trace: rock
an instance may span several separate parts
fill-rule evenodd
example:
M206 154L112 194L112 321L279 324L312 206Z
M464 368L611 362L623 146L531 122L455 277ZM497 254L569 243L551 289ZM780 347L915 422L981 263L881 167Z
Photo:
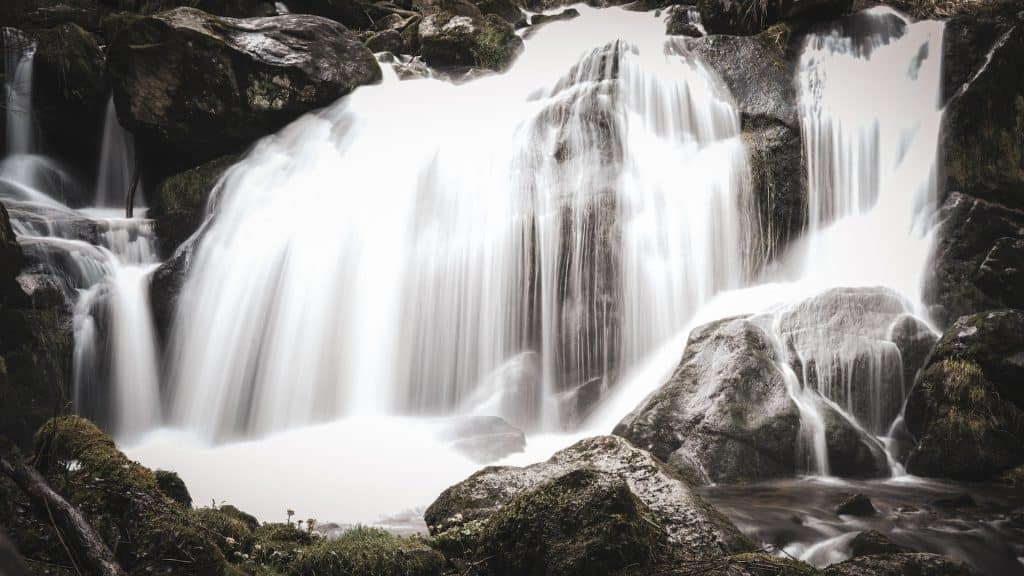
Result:
M918 440L907 461L907 470L913 474L969 480L989 479L1024 463L1024 388L1024 315L1021 310L999 310L962 317L945 331L933 350L906 403L905 418L908 430Z
M924 366L927 357L934 345L938 341L938 337L927 324L911 314L904 314L896 319L890 327L889 339L896 345L901 357L903 370L903 383L905 387L912 386L920 369Z
M304 576L313 574L331 576L370 574L385 576L441 576L445 563L444 557L426 545L422 540L397 537L380 528L358 527L345 533L339 538L323 539L300 552L284 573L290 576Z
M797 457L801 426L800 411L791 397L780 357L769 336L751 317L736 317L712 322L692 330L681 361L671 379L617 425L614 432L655 455L695 481L728 482L749 482L793 475L801 471ZM856 428L824 402L818 402L818 410L823 416L829 460L835 474L865 477L887 475L884 454L874 440Z
M389 52L393 54L398 54L402 52L404 45L404 41L400 32L396 30L386 30L372 35L366 42L366 47L375 53L384 52Z
M939 213L941 223L936 234L935 262L927 282L923 298L934 307L933 314L941 324L947 324L960 316L997 308L1024 308L1024 271L1020 264L1024 259L1024 210L1017 210L960 193L951 193Z
M758 231L754 253L756 263L766 264L783 252L789 242L801 234L806 223L807 181L794 82L795 68L786 53L786 41L769 31L757 36L709 36L688 41L688 45L724 82L735 99L741 115L742 134L748 150L752 179L751 185L758 207Z
M510 467L488 467L444 491L426 511L424 517L433 535L457 526L465 526L470 530L493 517L496 523L506 522L512 514L503 512L513 501L548 482L572 472L588 469L602 474L576 477L591 486L594 493L618 502L629 501L614 483L623 481L636 502L634 510L646 510L645 517L667 533L668 538L691 553L698 555L719 555L745 552L753 549L753 544L745 537L722 515L703 501L681 477L647 453L632 446L622 438L603 436L584 440L555 454L547 461L522 468ZM528 507L542 511L535 501L523 504L521 500L512 510ZM564 483L553 489L557 494L567 489Z
M854 0L785 0L776 2L728 0L697 0L697 5L705 28L712 34L725 34L748 35L755 34L780 21L801 19L808 20L826 20L839 16L850 9Z
M945 191L957 191L1016 209L1024 209L1024 76L1020 70L1020 63L1024 58L1024 23L1018 23L993 41L992 47L968 82L951 97L944 113L941 140L945 178Z
M150 300L152 308L154 327L161 342L166 343L171 333L177 302L190 270L197 239L193 238L180 246L173 255L160 265L153 273L150 278Z
M91 31L98 31L102 17L106 10L97 0L6 0L0 7L0 26L12 26L28 30L45 29L64 24L72 24Z
M15 233L12 227L9 214L5 205L0 202L0 307L13 295L16 295L18 290L16 280L25 264L23 253L21 248L17 241Z
M936 498L931 500L930 504L935 507L948 510L977 507L977 504L971 495L966 493L956 493Z
M512 426L502 419L494 416L476 416L458 419L440 433L443 440L449 440L455 448L475 461L482 463L492 462L514 453L524 451L526 444L525 434L519 429Z
M154 220L154 231L160 242L160 248L165 257L170 257L182 243L196 232L207 216L206 209L210 194L225 171L238 161L238 156L230 155L221 157L166 179L158 186L155 194L151 194L150 205L147 216Z
M176 472L164 470L155 470L154 475L159 489L167 496L179 504L186 508L191 508L192 504L192 498L184 482Z
M878 513L870 499L862 493L858 493L851 496L839 504L836 509L836 515L864 516L870 516Z
M830 566L824 570L824 576L969 576L970 572L965 565L942 556L934 554L916 553L906 553L863 556Z
M480 18L455 15L449 12L441 12L427 15L417 28L421 55L428 64L435 67L478 67L493 70L501 70L507 67L523 48L523 41L515 34L511 25L500 17L492 14Z
M666 30L666 35L676 35L694 37L700 37L705 35L700 24L700 16L698 11L692 7L688 6L676 6L671 8L667 19Z
M109 67L120 121L149 147L149 158L158 157L155 151L170 147L192 165L225 153L236 152L256 138L271 133L302 114L331 103L360 86L378 81L382 75L376 60L355 35L336 22L310 15L288 15L264 18L240 19L216 17L191 8L181 8L137 20L116 36L109 49Z
M526 25L526 16L516 3L511 0L479 0L474 3L483 15L495 14L510 24L517 28L521 27Z
M540 354L532 351L526 351L513 356L482 379L481 383L461 404L461 412L482 415L492 415L499 416L514 426L525 427L533 424L543 396Z
M369 29L373 27L374 22L389 15L390 11L377 6L372 2L360 0L292 0L286 4L293 14L311 14L331 19L351 29Z
M6 536L2 530L0 530L0 574L7 576L29 576L29 572L15 546Z
M895 554L912 553L912 550L900 545L896 544L885 535L875 530L870 530L858 533L851 542L851 553L853 558L864 556L887 554Z
M555 14L535 14L530 17L530 25L533 27L537 27L550 22L570 20L580 16L579 12L574 8L569 8Z

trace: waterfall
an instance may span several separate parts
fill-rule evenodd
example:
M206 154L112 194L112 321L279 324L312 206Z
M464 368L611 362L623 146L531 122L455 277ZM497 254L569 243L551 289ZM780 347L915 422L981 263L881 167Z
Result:
M123 128L118 120L112 95L107 103L95 195L95 205L103 207L124 207L132 182L135 165L134 141L132 135ZM135 202L138 207L145 204L141 184L136 191Z
M0 28L3 43L5 83L6 131L6 151L8 155L30 153L34 151L34 133L32 111L33 62L36 49L35 42L18 30L11 28Z
M736 109L727 91L704 66L663 35L663 23L649 14L581 8L580 19L549 24L532 35L522 56L507 73L456 86L435 80L393 81L361 90L318 114L307 116L265 141L225 175L211 203L214 215L197 249L177 310L172 347L174 415L177 422L216 436L265 432L343 416L379 413L436 414L472 413L487 405L520 427L550 429L573 425L621 374L679 331L695 310L717 292L743 284L750 198L749 175Z

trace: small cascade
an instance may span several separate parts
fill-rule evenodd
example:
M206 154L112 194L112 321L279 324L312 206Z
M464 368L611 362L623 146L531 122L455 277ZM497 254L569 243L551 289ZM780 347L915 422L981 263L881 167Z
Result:
M690 315L716 292L743 285L749 225L749 174L735 105L712 73L664 36L663 23L651 14L581 8L581 18L549 24L529 37L526 51L507 73L456 86L432 79L388 83L362 89L322 113L303 118L263 143L224 177L215 200L217 211L198 249L179 302L172 353L175 419L213 436L266 432L341 416L380 413L449 414L496 406L511 423L530 429L571 427L624 372L682 329ZM379 158L397 159L382 171Z
M112 95L106 107L104 126L95 196L95 205L99 207L124 207L127 199L134 175L135 165L134 139L130 133L122 127L118 120ZM141 184L136 188L135 199L136 205L144 205L145 201Z
M33 62L36 49L35 41L14 28L0 28L3 45L5 81L4 91L6 116L6 153L10 155L31 153L35 151L32 105Z

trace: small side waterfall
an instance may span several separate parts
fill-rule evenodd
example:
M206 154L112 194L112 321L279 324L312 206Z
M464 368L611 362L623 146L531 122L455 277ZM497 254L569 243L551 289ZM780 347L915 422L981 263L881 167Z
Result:
M122 127L118 120L112 95L106 108L94 204L100 207L124 207L132 182L135 165L134 139L131 134ZM141 185L136 190L135 201L136 205L146 205Z
M19 154L26 154L34 152L35 144L32 110L32 98L33 64L36 47L34 41L16 29L8 28L0 28L3 45L5 78L6 142L6 151L8 155Z
M196 254L193 270L180 299L174 339L174 413L177 421L216 435L269 431L345 415L387 412L443 415L499 405L502 417L529 429L570 426L623 372L681 329L694 311L716 292L743 285L748 232L749 174L733 100L709 72L663 35L663 23L649 14L581 9L582 17L540 28L509 73L457 86L433 80L394 82L364 89L316 116L307 116L261 144L224 178L216 199L217 213ZM396 159L381 170L381 158Z

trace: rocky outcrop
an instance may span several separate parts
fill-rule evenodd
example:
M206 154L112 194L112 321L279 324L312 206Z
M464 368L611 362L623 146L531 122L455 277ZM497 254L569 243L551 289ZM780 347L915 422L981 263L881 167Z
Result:
M701 14L703 24L709 33L748 35L757 33L780 21L798 19L826 19L835 17L850 9L854 0L783 0L779 1L761 0L697 0L697 6Z
M501 17L493 14L480 17L458 15L450 12L440 12L426 15L418 27L418 39L422 57L429 65L442 68L459 67L475 67L493 70L501 70L507 67L523 48L523 41L515 33L511 25Z
M970 572L966 566L947 557L934 554L918 553L905 553L899 554L868 555L855 558L830 566L824 570L824 576L969 576Z
M238 160L237 156L231 155L216 159L166 179L158 187L155 194L151 194L148 217L154 220L154 231L159 240L162 253L167 257L173 254L179 246L199 228L206 216L206 209L210 194L224 172Z
M355 35L336 22L306 14L248 19L220 18L186 7L137 20L117 35L109 50L109 65L118 113L123 125L135 133L148 150L151 161L161 147L173 147L177 156L194 162L237 151L256 138L272 132L302 114L331 103L360 86L378 81L382 74L376 60Z
M545 484L571 473L580 474L555 485L554 493L572 496L574 490L567 488L575 483L588 486L587 490L598 498L633 507L628 516L640 513L666 533L668 539L693 554L718 556L749 551L754 546L727 519L700 498L683 479L648 453L617 437L603 436L584 440L555 454L547 461L523 468L509 467L488 467L444 491L427 510L424 517L433 535L456 527L493 520L496 526L509 521L515 510L537 505L521 500L542 490ZM549 516L539 517L532 514L521 519L523 526L539 527ZM557 505L573 507L578 504L564 502Z
M857 534L851 542L851 557L855 558L857 557L884 554L895 554L912 553L913 551L905 547L895 543L885 535L875 530L868 530Z
M932 314L944 325L961 316L995 308L1024 308L1024 272L1020 264L1024 259L1024 210L1015 209L960 193L952 193L942 206L933 263L924 296L933 307Z
M751 317L737 317L717 321L693 329L682 359L671 379L615 427L615 433L646 449L681 473L695 480L717 482L748 482L793 475L801 471L802 462L798 462L798 447L801 442L801 412L791 393L790 386L801 387L795 375L787 371L771 336ZM877 443L822 401L809 397L823 417L829 460L836 475L879 476L887 474L883 452Z
M754 259L763 264L781 253L789 242L799 236L805 226L806 214L807 182L794 83L795 68L787 53L788 33L778 37L770 33L747 37L714 35L689 41L688 45L724 82L735 99L741 115L742 134L749 154L753 191L758 207L758 235L755 241Z
M908 429L918 441L907 459L907 470L913 474L961 479L989 479L1024 463L1024 361L1024 312L1017 310L1000 310L962 317L945 331L935 348L907 400L905 418Z

